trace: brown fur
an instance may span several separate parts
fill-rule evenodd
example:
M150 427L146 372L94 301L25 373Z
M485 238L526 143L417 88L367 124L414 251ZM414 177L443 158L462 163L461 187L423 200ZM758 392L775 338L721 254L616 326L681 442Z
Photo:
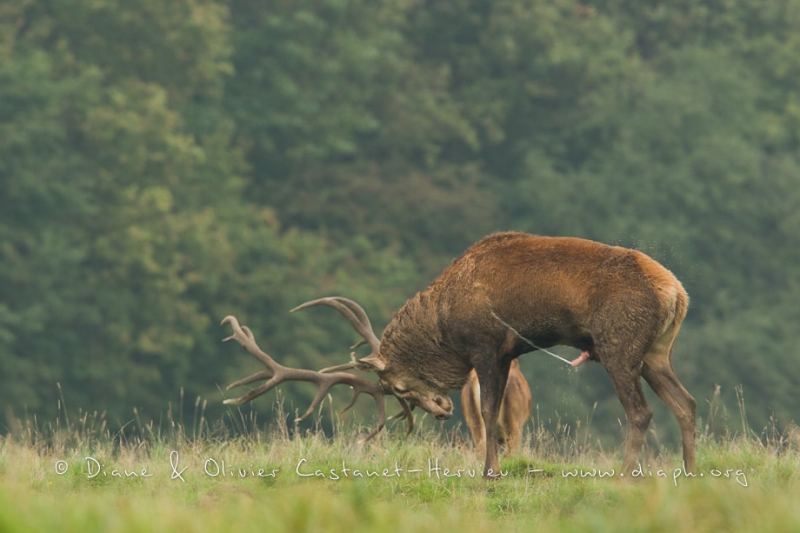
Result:
M694 469L694 399L679 382L671 366L671 351L688 307L688 296L679 281L665 267L638 251L578 238L537 236L515 232L491 234L470 247L423 291L410 298L385 328L380 345L380 358L384 366L378 373L384 386L439 417L449 416L453 408L446 391L461 388L474 368L480 383L481 412L486 429L486 476L496 475L499 470L497 447L498 418L511 363L519 355L534 350L494 317L492 311L539 347L566 345L585 350L607 370L628 419L623 471L631 472L651 416L641 389L642 376L674 413L682 430L685 467Z
M505 445L507 453L513 453L519 450L521 445L523 428L531 415L531 405L532 399L529 385L520 368L519 361L515 359L511 364L506 386L498 417L498 443ZM474 444L479 453L485 453L485 429L480 407L480 388L477 374L473 369L469 375L467 382L461 390L461 402L463 415Z

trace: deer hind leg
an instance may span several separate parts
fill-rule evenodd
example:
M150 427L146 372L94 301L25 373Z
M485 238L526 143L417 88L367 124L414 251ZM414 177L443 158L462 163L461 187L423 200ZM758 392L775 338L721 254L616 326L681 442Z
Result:
M639 371L633 368L621 366L607 368L618 396L626 415L627 425L622 472L626 475L630 475L639 456L652 415L645 398L642 390Z
M677 333L677 326L658 338L645 356L642 375L653 390L673 413L680 427L682 435L683 457L684 467L688 473L695 470L695 415L696 403L693 397L680 382L671 365L671 358L672 346Z
M467 382L463 387L461 392L462 410L464 418L476 450L481 455L485 455L485 427L481 413L480 392L480 386L476 372L474 370L470 372Z
M652 415L643 393L641 383L641 370L647 346L642 340L639 332L646 329L643 324L636 324L632 321L624 327L608 327L603 334L596 337L594 352L608 373L625 413L627 422L622 473L626 476L630 476L640 453Z
M652 310L660 305L656 298L647 291L634 291L630 293L620 292L616 298L607 301L605 306L595 312L596 321L592 325L594 346L592 352L609 374L620 402L625 412L627 423L622 474L630 476L640 453L652 415L642 390L641 375L645 356L652 344L652 339L656 338L663 321L659 315Z

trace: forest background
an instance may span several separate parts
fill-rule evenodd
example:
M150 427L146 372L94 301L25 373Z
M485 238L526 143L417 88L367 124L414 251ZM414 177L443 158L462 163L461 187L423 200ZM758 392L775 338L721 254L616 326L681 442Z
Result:
M734 412L738 386L747 403L746 419L756 431L798 420L798 327L800 316L800 1L715 0L711 1L423 0L319 0L315 1L195 0L4 0L0 8L0 427L5 432L16 418L51 420L58 410L104 412L113 426L124 426L135 414L158 421L167 410L191 412L198 397L207 403L208 419L224 416L220 386L258 366L247 355L218 341L225 335L218 319L232 312L253 328L262 346L284 364L317 368L345 360L354 334L333 311L286 312L301 301L331 293L351 296L364 304L379 331L405 299L424 287L469 244L492 231L513 229L548 235L574 235L641 249L672 269L691 295L690 312L673 357L677 373L698 400L701 420L711 411ZM595 434L618 438L623 413L602 368L591 364L576 372L540 352L522 357L541 424L586 420ZM283 387L289 407L305 405L314 389L301 384ZM271 393L252 407L272 417ZM659 404L655 426L673 423ZM726 422L741 428L738 412Z

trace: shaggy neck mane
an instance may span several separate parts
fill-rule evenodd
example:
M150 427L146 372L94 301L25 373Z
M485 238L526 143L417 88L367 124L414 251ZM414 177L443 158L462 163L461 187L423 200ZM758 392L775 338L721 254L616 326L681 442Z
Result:
M469 364L463 360L463 354L455 353L449 346L442 334L440 324L441 314L437 309L438 304L428 289L413 296L399 309L385 329L381 341L381 355L392 366L411 370L419 377L443 389L458 389L464 384L471 368Z

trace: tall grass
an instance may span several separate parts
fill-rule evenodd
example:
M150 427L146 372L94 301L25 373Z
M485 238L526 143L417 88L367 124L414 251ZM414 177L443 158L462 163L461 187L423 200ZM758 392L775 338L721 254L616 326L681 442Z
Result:
M42 424L34 418L16 422L0 442L0 531L61 530L100 531L202 531L230 529L248 531L446 531L451 528L466 531L506 529L555 531L585 529L608 531L672 530L800 530L800 429L778 430L775 425L757 433L747 426L742 397L740 430L720 430L713 398L699 430L698 447L698 478L673 477L680 460L678 452L661 446L654 431L642 459L642 478L634 482L588 475L595 471L619 468L620 449L604 449L588 430L591 420L545 425L537 415L529 426L522 451L501 461L507 477L490 483L480 478L482 462L458 428L446 431L432 422L421 423L410 436L399 425L365 444L359 438L367 429L337 417L331 431L322 432L322 419L332 416L330 405L324 405L310 428L290 427L282 400L276 401L275 423L269 424L250 411L230 411L223 420L208 421L203 400L195 401L193 415L185 420L168 410L163 421L142 421L135 413L130 422L112 430L101 412L82 412L68 418L64 409L56 420ZM444 476L444 468L462 472L460 477ZM67 471L56 473L66 463Z

